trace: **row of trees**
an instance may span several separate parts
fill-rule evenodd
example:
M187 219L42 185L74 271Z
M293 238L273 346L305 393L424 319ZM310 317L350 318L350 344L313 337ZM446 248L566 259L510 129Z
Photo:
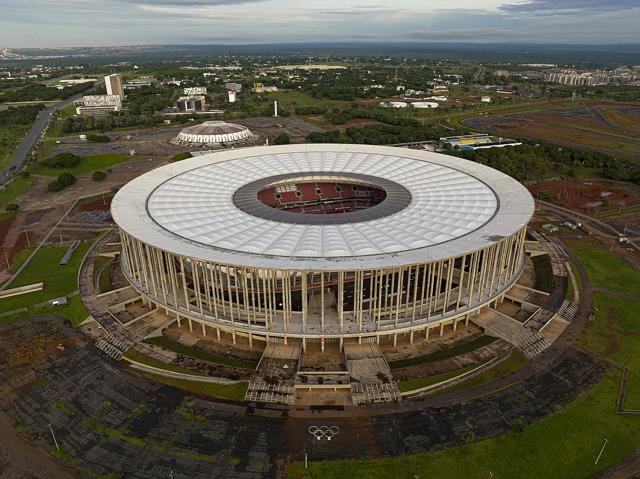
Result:
M47 101L60 99L64 99L86 90L90 87L89 83L66 87L62 91L54 87L49 87L37 82L26 84L24 87L11 90L5 90L0 93L0 102L38 101Z

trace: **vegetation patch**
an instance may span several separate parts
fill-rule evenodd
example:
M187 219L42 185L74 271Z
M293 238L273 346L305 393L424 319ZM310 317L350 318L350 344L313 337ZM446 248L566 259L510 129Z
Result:
M199 348L191 346L187 346L171 340L165 336L146 339L146 342L170 350L188 357L213 363L231 367L250 370L254 370L258 366L256 361L245 360L222 356L210 353Z
M164 370L196 376L205 376L203 372L194 371L167 363L141 353L133 348L130 348L124 355L127 359L153 367Z
M461 375L482 365L484 363L466 366L466 367L428 377L409 380L399 382L399 390L402 392L410 391L426 387Z
M451 348L438 351L422 356L388 362L391 369L397 369L419 365L446 359L470 352L491 344L499 338L485 335L465 343Z
M243 382L231 384L223 384L199 382L173 378L163 376L149 373L143 373L146 377L162 384L177 388L199 396L204 396L221 399L236 401L243 401L245 397L248 386L248 382Z

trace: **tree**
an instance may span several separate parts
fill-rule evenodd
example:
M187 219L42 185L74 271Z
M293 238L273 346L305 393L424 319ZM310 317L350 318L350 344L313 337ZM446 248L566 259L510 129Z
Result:
M76 178L71 173L65 172L58 176L57 181L65 187L73 184L76 182Z
M87 133L87 141L91 142L102 143L107 143L111 141L110 137L109 137L105 135L101 135L93 133L89 133L88 135Z
M80 163L81 157L72 153L66 152L64 153L60 153L50 158L43 160L42 163L46 166L63 169L64 168L72 168L76 166Z
M274 145L283 145L288 144L290 143L290 139L288 134L286 133L282 133L275 137L275 138L273 142Z
M56 192L60 191L65 188L65 185L56 180L54 180L48 184L47 189L50 192Z
M106 177L106 173L102 171L98 170L99 171L95 171L92 175L92 179L95 181L103 181Z

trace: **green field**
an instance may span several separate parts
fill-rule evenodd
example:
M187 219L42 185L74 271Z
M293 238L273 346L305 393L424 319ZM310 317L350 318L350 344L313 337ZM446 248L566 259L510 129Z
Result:
M7 205L14 202L16 198L27 190L36 179L30 176L25 178L19 175L15 177L0 190L0 211L4 212Z
M61 296L68 296L78 289L77 276L79 268L84 256L91 245L93 241L85 241L78 248L67 265L63 266L57 265L68 248L65 246L48 246L41 248L11 285L10 288L28 285L39 282L44 282L44 290L12 297L0 299L0 311L4 312L24 308L28 310L13 315L0 318L0 323L8 322L35 315L54 314L68 318L75 326L89 315L84 308L79 296L72 296L66 305L55 307L45 306L36 308L36 305ZM14 263L21 264L32 251L28 250L19 254Z
M147 342L192 358L241 369L253 370L258 366L256 361L245 360L222 356L210 353L199 348L191 346L186 346L171 340L165 336L156 337L148 339Z
M629 368L629 375L625 407L640 409L640 353L640 302L612 296L597 292L593 297L593 305L597 310L597 315L595 320L588 323L585 334L578 338L577 345L599 356L609 358Z
M57 177L59 175L63 172L68 172L74 175L79 175L93 172L97 170L103 170L120 163L127 161L130 157L114 153L104 153L91 156L83 157L78 165L72 168L65 169L48 167L43 165L39 165L35 167L32 173L40 175Z
M640 296L640 272L635 270L625 261L619 257L603 249L594 240L568 240L567 243L571 249L585 266L592 284L595 287L610 289L634 295Z
M333 100L325 98L317 98L302 92L292 91L280 91L262 94L259 95L270 100L276 100L280 103L282 103L281 108L289 110L289 106L306 107L347 107L353 102L340 100Z

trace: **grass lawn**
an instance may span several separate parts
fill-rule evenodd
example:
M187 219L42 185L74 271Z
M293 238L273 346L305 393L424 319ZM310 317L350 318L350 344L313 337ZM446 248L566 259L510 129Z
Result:
M495 337L485 335L468 342L455 347L438 351L422 356L389 362L390 369L396 369L418 365L441 360L446 359L470 352L485 346L497 340Z
M630 301L623 298L615 297L600 293L596 293L593 298L593 305L597 310L597 315L595 320L588 323L584 334L576 340L578 346L599 356L607 357L629 368L629 379L625 404L627 408L640 408L640 353L640 302Z
M205 374L200 372L194 371L184 368L163 362L154 358L141 353L131 347L124 355L127 358L140 363L160 369L163 369L169 371L199 376L205 376Z
M68 172L74 175L79 175L93 172L99 170L103 170L120 163L127 161L129 157L115 153L103 153L82 158L77 166L67 169L47 167L41 164L36 167L32 172L32 173L40 175L57 177L59 175L64 172Z
M476 365L471 365L458 369L444 373L424 378L403 381L399 382L399 391L404 392L421 388L447 380L465 373L480 366L480 364L474 364Z
M572 250L584 265L586 269L592 284L595 287L605 288L640 296L640 272L635 270L625 261L619 257L605 250L594 241L585 239L586 240L567 240L566 242Z
M20 125L6 126L7 125L0 127L0 170L4 169L14 152L24 139L25 135L31 127L31 125Z
M241 369L253 370L257 367L257 362L248 360L244 360L213 354L196 347L184 345L171 340L165 336L156 337L148 339L147 342L192 358Z
M532 479L547 478L580 479L592 476L595 472L615 464L631 454L637 449L640 432L640 417L621 416L614 413L614 407L620 373L611 370L600 383L584 393L575 401L563 409L525 428L523 432L508 433L488 440L430 453L397 457L387 457L366 461L313 462L313 450L309 455L309 468L305 471L303 463L294 463L286 465L289 478L377 478L412 479L416 477L427 478L507 478ZM598 464L594 464L606 436L610 441Z
M18 175L0 190L0 211L4 212L7 205L14 202L16 198L27 190L35 180L32 176L25 178L19 175Z
M262 97L281 102L284 109L289 110L288 106L292 105L300 107L308 107L312 106L317 107L347 107L352 103L351 101L335 100L324 98L317 98L303 92L295 91L281 91L269 93L260 94Z
M232 384L225 384L207 383L171 378L149 373L143 373L146 377L160 383L183 390L196 395L236 401L243 401L248 387L248 382L243 382Z
M94 269L94 280L96 279L95 275L100 274L98 279L99 289L100 293L104 293L113 289L111 285L111 273L113 269L113 258L102 256L98 256L96 259ZM103 266L111 262L111 264L105 267L101 270Z
M78 248L67 265L63 266L57 265L68 248L65 246L49 246L41 248L16 279L9 287L23 286L39 282L44 282L43 290L12 297L0 299L0 311L9 311L25 307L28 311L9 316L0 318L0 322L7 322L35 315L46 314L56 314L64 317L77 324L87 317L87 313L83 306L79 296L72 296L68 304L57 307L36 307L35 305L57 297L67 296L77 290L77 276L80 265L84 256L93 241L85 241ZM20 252L16 261L23 262L32 250Z

